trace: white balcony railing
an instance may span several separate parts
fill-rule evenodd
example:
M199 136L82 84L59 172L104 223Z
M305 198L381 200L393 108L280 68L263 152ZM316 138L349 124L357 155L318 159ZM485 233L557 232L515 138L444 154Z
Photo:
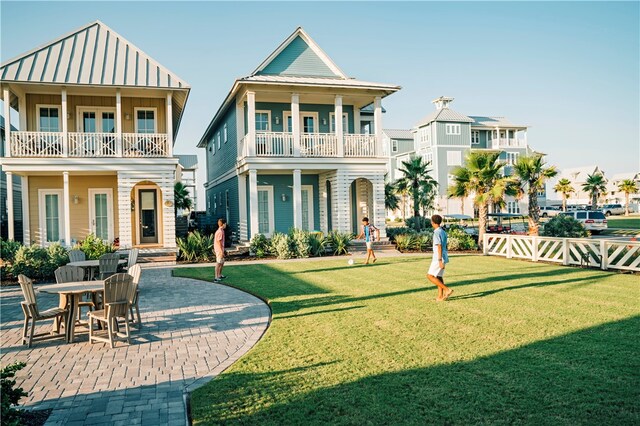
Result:
M345 144L344 153L345 157L376 157L376 136L368 134L344 134L344 146Z
M68 157L98 158L109 157L168 157L170 153L167 134L149 134L127 133L120 135L112 133L89 133L73 132L67 133L67 141L65 147L64 132L38 132L16 131L10 133L10 152L12 157L46 158L53 157Z
M492 142L493 147L526 147L526 143L523 139L507 138L502 138L498 139L493 139Z
M289 157L293 156L293 134L288 132L256 132L256 149L255 151L257 156L282 157Z
M301 157L335 157L338 155L337 148L338 146L336 134L324 133L306 133L301 135L300 146Z

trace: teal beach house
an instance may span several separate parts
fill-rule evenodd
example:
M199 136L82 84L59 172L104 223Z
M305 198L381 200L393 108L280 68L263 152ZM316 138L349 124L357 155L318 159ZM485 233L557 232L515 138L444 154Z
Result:
M397 85L361 81L347 76L308 35L302 28L298 28L249 75L236 80L199 141L198 147L206 150L207 177L205 185L207 213L216 217L224 217L244 242L259 233L267 236L293 228L326 232L333 230L355 232L362 216L368 216L384 232L384 177L390 159L383 145L382 99L401 89Z

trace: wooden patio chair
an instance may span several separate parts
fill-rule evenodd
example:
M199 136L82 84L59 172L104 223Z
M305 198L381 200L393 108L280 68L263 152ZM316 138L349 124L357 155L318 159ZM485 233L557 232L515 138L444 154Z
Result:
M83 268L75 266L66 265L58 268L54 272L57 284L72 282L82 281L84 280L85 272ZM84 293L83 296L88 299L83 300L81 299L78 305L77 321L81 321L81 314L82 308L86 307L90 310L96 309L96 300L93 300L94 294L92 293Z
M68 254L69 256L70 262L86 261L86 256L84 252L80 250L74 249L75 250L70 250Z
M68 310L63 308L52 308L41 312L38 307L37 300L32 280L24 275L20 274L18 278L25 300L20 303L25 317L22 338L22 343L27 344L30 349L34 340L43 340L60 337L64 338L64 334L60 334L60 325L65 323L68 314ZM53 319L56 325L56 332L51 331L46 333L35 334L35 325L37 321L46 320ZM29 321L31 323L29 328Z
M130 314L131 322L135 322L138 327L141 327L141 319L140 315L138 301L139 303L139 284L141 273L141 268L139 264L135 264L129 268L128 273L133 278L134 290L131 296L130 301ZM134 317L134 310L135 308L136 317Z
M127 274L120 273L111 276L106 279L104 283L104 291L103 295L104 309L88 312L89 322L89 338L90 342L99 341L109 343L111 348L114 348L114 342L120 340L130 342L130 332L128 319L130 304L129 300L132 286L133 286L133 277ZM93 320L104 324L107 334L107 338L94 333ZM123 319L124 323L125 333L119 332L118 319Z
M124 269L128 271L131 267L137 264L137 261L139 253L139 249L135 248L133 248L129 250L128 256L127 267Z
M102 255L99 259L99 279L104 280L113 275L117 273L117 270L119 262L119 254L115 253L109 253Z

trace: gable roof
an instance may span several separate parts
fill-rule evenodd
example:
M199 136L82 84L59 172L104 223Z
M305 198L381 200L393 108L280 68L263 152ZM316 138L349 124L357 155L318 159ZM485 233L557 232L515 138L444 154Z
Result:
M5 81L65 84L70 85L89 85L183 89L189 89L189 85L183 80L160 64L140 49L100 21L96 20L80 28L8 61L0 65L0 80Z
M557 177L559 179L566 178L572 181L577 182L583 182L588 175L597 174L604 174L599 168L598 166L593 165L591 166L578 167L574 168L569 168L561 170Z
M618 173L613 175L610 180L615 182L625 180L636 180L640 179L640 172L628 172L626 173Z
M176 155L174 156L178 158L179 164L183 169L197 169L198 167L198 159L197 155Z
M299 27L286 39L252 72L251 76L260 75L285 75L327 77L347 79L346 75L335 63L303 29Z
M413 132L409 129L383 129L383 133L384 133L391 139L403 139L412 140L414 139Z
M465 122L472 123L474 120L465 115L459 113L455 111L448 108L444 108L434 111L422 119L417 125L417 127L421 127L429 124L434 121L451 122Z

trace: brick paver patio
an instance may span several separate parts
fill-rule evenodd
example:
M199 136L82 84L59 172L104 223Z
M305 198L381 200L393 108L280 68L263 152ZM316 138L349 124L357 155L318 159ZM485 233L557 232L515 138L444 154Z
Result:
M37 341L30 350L20 343L23 315L19 305L23 299L19 286L1 289L1 319L2 338L0 359L3 365L16 361L26 362L27 366L17 376L17 381L30 395L21 401L28 409L53 409L47 425L103 424L186 424L184 391L221 372L253 346L267 329L270 313L269 308L260 300L248 294L229 287L171 276L171 268L142 270L140 305L143 325L140 330L133 329L131 345L117 342L115 350L104 344L89 344L85 327L77 327L76 343L67 344L62 340ZM39 304L45 308L57 305L56 295L39 294ZM50 323L43 323L38 328L43 331Z

